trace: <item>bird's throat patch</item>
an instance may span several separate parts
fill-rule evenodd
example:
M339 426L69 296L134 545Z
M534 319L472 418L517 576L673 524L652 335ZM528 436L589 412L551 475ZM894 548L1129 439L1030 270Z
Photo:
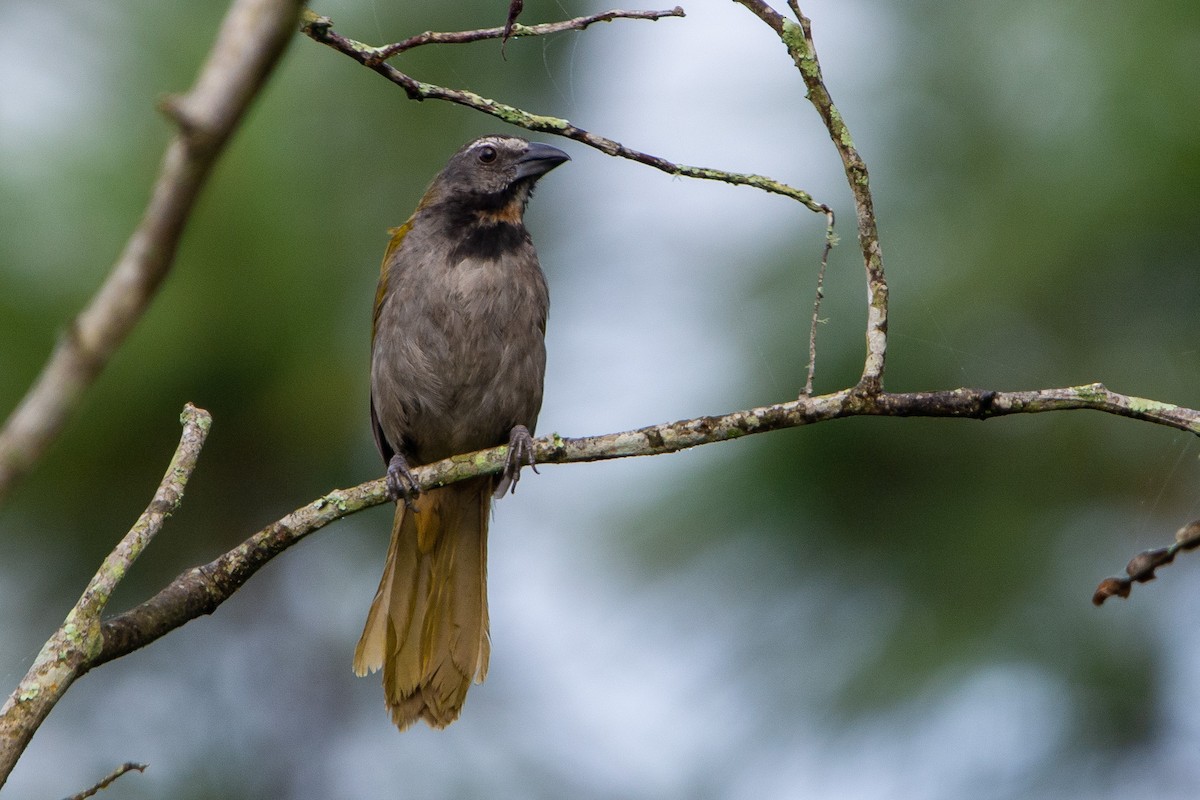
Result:
M511 201L491 208L475 208L474 213L480 224L487 226L511 225L522 226L523 222L523 203L515 199Z
M492 223L477 222L469 224L452 233L458 240L453 248L451 256L452 263L468 259L495 260L516 253L529 242L529 235L518 217L516 222L505 221Z

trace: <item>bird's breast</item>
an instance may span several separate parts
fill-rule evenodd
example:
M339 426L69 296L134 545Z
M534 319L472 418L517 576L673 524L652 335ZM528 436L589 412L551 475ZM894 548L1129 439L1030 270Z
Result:
M504 442L511 427L520 423L532 429L541 403L545 356L543 339L548 306L547 286L530 244L495 258L479 257L426 261L421 270L409 269L390 275L387 296L381 308L372 357L372 390L383 430L393 444L420 451L408 454L423 462Z

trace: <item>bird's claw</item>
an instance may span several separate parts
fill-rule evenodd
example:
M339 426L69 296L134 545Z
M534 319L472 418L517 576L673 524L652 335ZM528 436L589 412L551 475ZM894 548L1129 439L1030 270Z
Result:
M390 460L387 468L386 483L389 496L393 501L402 500L407 510L414 510L413 500L422 492L418 483L402 455L394 454Z
M522 425L512 427L508 444L508 451L505 462L494 496L498 499L511 491L515 493L516 485L520 477L520 470L522 466L530 466L536 474L537 472L533 438L528 429Z

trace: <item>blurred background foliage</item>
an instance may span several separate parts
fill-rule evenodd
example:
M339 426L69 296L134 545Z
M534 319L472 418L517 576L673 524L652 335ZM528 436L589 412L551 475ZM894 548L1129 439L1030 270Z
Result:
M1194 797L1200 782L1199 639L1187 615L1200 573L1187 557L1128 601L1090 607L1095 582L1200 513L1200 448L1183 434L1095 414L1057 414L988 421L851 419L661 458L546 469L498 508L492 536L493 673L447 732L391 730L374 680L354 679L348 661L383 561L388 511L359 514L280 558L216 614L85 678L52 715L10 781L12 797L65 796L131 758L153 766L114 789L123 797L865 797ZM807 3L828 83L871 169L892 295L889 388L1033 388L1102 380L1116 390L1196 407L1199 403L1200 6L1180 0L1133 15L1123 3L824 2ZM48 456L0 510L0 677L13 686L105 553L144 507L174 447L184 401L210 409L216 424L182 510L123 586L115 606L131 606L176 574L325 491L381 475L366 421L368 313L387 228L404 220L430 178L459 143L503 125L433 101L419 104L347 59L299 36L207 186L161 295ZM566 143L575 161L543 182L528 215L554 295L543 433L593 434L787 399L802 387L807 320L823 222L746 189L681 181ZM226 4L7 0L9 43L0 54L0 412L14 407L66 324L100 283L140 214L170 131L153 102L191 84ZM843 244L833 252L820 339L818 390L853 383L861 366L864 286L841 169L781 45L736 4L700 0L683 20L614 23L580 34L496 44L417 49L397 64L413 75L561 117L673 160L774 175L836 206ZM501 25L505 4L335 0L312 7L350 37L381 44L420 32ZM527 24L605 9L604 3L528 0Z

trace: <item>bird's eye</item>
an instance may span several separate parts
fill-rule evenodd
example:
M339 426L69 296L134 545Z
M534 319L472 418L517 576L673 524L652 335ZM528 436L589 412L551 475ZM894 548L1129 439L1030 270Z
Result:
M494 162L497 157L497 150L493 147L491 145L480 148L478 155L479 161L482 163L488 164Z

